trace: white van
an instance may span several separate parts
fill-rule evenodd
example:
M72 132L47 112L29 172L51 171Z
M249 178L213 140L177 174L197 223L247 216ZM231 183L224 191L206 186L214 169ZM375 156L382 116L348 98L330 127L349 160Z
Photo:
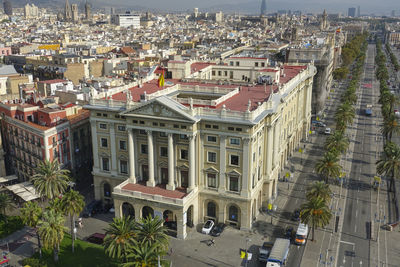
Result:
M308 234L308 225L301 223L300 223L297 230L295 240L295 244L300 245L301 245L305 244Z

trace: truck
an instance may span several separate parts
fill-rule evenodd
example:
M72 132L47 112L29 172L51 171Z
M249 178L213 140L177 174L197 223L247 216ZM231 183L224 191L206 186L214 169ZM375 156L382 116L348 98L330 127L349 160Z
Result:
M280 267L284 265L286 261L288 254L290 245L290 241L289 239L277 238L275 241L271 251L269 255L266 267Z

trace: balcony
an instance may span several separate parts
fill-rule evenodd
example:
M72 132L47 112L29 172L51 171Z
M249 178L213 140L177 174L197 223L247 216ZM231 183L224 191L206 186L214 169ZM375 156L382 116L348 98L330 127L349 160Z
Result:
M165 185L156 185L155 187L151 187L147 186L142 183L130 183L128 179L122 183L114 188L113 193L114 197L118 198L119 195L122 198L130 197L149 201L158 202L166 204L175 205L182 207L184 206L184 204L195 196L197 192L197 188L190 192L191 193L186 193L186 189L182 189L178 188L174 190L169 190L165 189Z

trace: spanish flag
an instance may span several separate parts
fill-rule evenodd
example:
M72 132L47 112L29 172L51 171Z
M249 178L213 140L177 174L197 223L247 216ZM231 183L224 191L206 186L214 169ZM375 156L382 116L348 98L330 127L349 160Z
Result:
M165 82L164 77L164 70L163 70L160 77L159 76L158 83L159 87L163 87Z

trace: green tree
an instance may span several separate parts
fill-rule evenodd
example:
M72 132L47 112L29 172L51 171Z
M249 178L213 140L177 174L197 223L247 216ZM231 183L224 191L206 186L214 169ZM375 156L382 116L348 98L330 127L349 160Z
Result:
M130 216L125 217L125 216L121 218L114 218L113 221L106 230L106 236L104 239L103 245L107 254L111 257L121 259L125 264L127 260L127 249L132 246L135 241L136 234L137 224Z
M68 186L69 176L69 171L60 168L60 163L56 160L50 162L46 160L46 161L40 163L36 169L36 174L34 175L32 180L36 190L41 197L45 197L51 200L52 199L59 196L64 193Z
M58 258L59 246L64 237L64 231L67 231L67 229L64 225L65 220L63 214L52 210L46 210L43 214L41 219L38 224L39 228L39 234L42 239L44 247L49 249L53 249L54 262L58 262Z
M341 120L343 120L345 123L350 124L352 123L355 116L355 110L353 106L350 103L346 102L341 105L338 108L336 112L335 117L336 121Z
M328 183L329 178L332 178L339 177L342 168L339 164L339 159L337 153L333 151L326 151L322 159L318 160L315 166L315 169L317 173L323 175L324 179L325 177L325 182Z
M156 244L160 244L159 248L165 251L168 249L169 241L166 228L163 224L165 222L161 218L157 217L153 218L149 216L149 217L141 219L138 225L137 234L137 240L142 240L151 244L151 245Z
M391 114L389 117L385 118L384 117L383 125L381 129L381 131L385 138L385 140L391 142L393 134L393 133L398 134L400 133L400 126L395 115Z
M81 213L85 205L84 197L77 191L73 190L71 190L64 194L64 195L61 200L61 208L64 213L65 214L70 216L70 220L72 245L72 252L74 252L74 243L75 237L74 228L74 216Z
M42 248L41 241L38 229L37 227L40 219L42 217L43 211L41 207L39 206L37 202L28 201L23 205L25 206L20 209L21 215L21 217L25 225L26 225L35 229L38 241L39 255L40 259L42 256Z
M330 223L329 222L332 216L332 214L327 205L325 201L321 198L311 198L305 203L301 206L300 217L301 222L308 225L311 225L312 231L312 241L314 241L315 227L323 227Z
M332 150L335 149L342 153L344 153L347 149L349 145L349 141L347 137L344 135L342 131L335 131L332 135L328 137L325 144L325 148L328 150Z
M127 262L121 266L125 267L134 266L134 267L153 266L158 266L158 257L160 257L160 261L161 266L165 266L166 262L161 259L162 254L161 256L158 252L159 248L159 244L155 243L151 244L148 242L137 242L135 241L132 246L129 247L128 252L127 258Z
M12 205L12 200L10 196L8 194L4 193L0 193L0 211L2 216L3 214L4 218L6 214L6 210L8 210Z
M309 200L313 198L320 198L324 200L327 204L329 202L331 198L332 192L329 186L329 185L322 181L319 181L315 182L309 186L306 196L308 200Z
M338 80L344 80L347 76L349 72L349 69L346 67L340 67L342 68L338 68L333 71L333 79Z
M384 147L384 150L382 155L376 164L377 173L380 175L384 174L385 175L391 178L391 188L393 188L394 183L394 179L399 177L400 169L400 149L398 145L392 142L387 142Z

